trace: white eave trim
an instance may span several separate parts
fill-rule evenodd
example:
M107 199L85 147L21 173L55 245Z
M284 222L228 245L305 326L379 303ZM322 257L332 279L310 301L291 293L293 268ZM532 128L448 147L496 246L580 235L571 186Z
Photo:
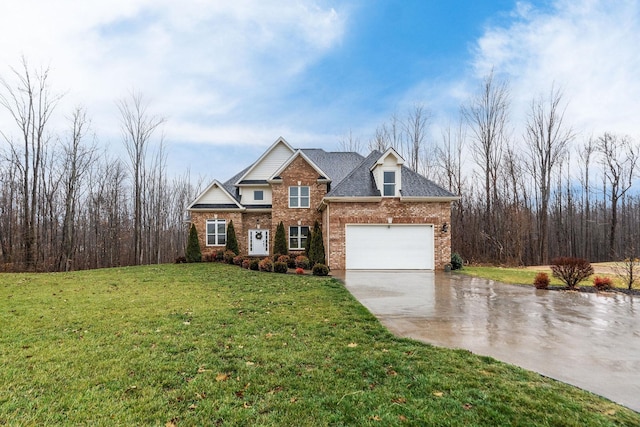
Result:
M323 198L323 202L330 202L328 203L335 202L357 202L372 203L379 202L384 198L380 196L358 197L352 196L350 197L327 197Z
M194 208L190 207L186 210L193 212L243 212L247 211L247 209L243 207L237 208Z
M461 200L461 196L437 196L423 197L401 196L400 199L401 202L449 202Z
M253 163L245 173L238 180L235 184L237 186L244 178L246 176L252 172L259 163L279 144L282 143L292 152L292 154L296 152L290 145L281 135L260 157L258 160Z
M197 204L204 195L211 189L215 186L222 190L224 194L228 197L230 202L236 205L238 209L242 209L242 205L240 205L237 201L224 187L218 180L214 180L204 191L202 191L188 207L187 210L191 210L193 206Z
M327 174L316 164L299 148L268 180L270 183L276 177L280 176L283 171L299 156L303 158L321 177L328 177L328 174ZM318 179L317 182L330 182L332 181L328 178Z

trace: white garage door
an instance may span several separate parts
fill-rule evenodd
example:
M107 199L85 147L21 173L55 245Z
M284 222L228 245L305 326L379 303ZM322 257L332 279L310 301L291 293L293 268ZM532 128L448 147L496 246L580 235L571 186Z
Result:
M434 234L432 225L356 225L346 225L346 269L425 269L430 270L434 269Z

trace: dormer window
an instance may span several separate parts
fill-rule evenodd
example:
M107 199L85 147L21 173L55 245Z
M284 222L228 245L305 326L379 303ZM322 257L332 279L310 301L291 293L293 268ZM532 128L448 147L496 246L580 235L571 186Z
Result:
M383 176L383 196L388 197L394 197L396 194L395 187L396 189L396 171L384 171Z

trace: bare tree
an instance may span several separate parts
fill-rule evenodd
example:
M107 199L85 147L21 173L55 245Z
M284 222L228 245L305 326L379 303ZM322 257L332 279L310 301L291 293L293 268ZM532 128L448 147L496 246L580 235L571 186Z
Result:
M492 71L483 81L480 93L475 96L468 105L462 107L461 112L471 130L471 147L473 156L482 172L484 180L484 188L486 200L485 213L487 220L491 217L490 213L494 203L498 200L497 191L498 170L506 137L506 129L508 121L508 111L510 103L508 86L505 80L496 82Z
M538 232L537 250L539 255L538 263L548 264L548 229L549 203L551 192L551 178L552 174L565 152L569 143L573 137L572 128L567 128L564 123L564 115L566 107L562 107L562 93L552 87L547 99L541 96L531 103L526 125L526 132L524 138L527 143L529 159L529 167L534 179L537 204L536 208Z
M121 99L117 104L121 115L121 126L124 144L129 157L133 183L134 225L133 232L134 264L141 263L142 245L143 194L145 166L148 145L156 129L164 122L163 118L148 113L148 104L140 93L131 92L128 98Z
M417 173L424 172L428 172L432 168L432 164L431 152L425 152L425 145L430 117L430 113L421 105L415 105L409 112L403 126L406 143L406 147L402 151L408 163L408 167ZM423 161L424 170L421 171L420 165L422 159ZM422 173L427 177L427 173Z
M47 133L47 125L56 106L62 96L52 94L49 87L49 69L43 69L36 71L30 70L27 60L23 57L21 70L11 68L16 81L16 88L5 78L0 78L0 85L4 92L0 96L0 105L8 111L18 128L20 136L15 139L5 134L2 135L8 143L11 151L11 157L20 174L21 182L22 202L21 209L23 260L28 269L35 268L37 245L36 221L37 217L37 207L45 148L50 139Z
M361 152L363 148L362 142L359 138L354 136L351 128L346 136L339 140L338 146L341 151L352 152Z
M96 146L92 143L86 145L85 140L89 125L85 110L81 107L77 107L69 118L71 129L68 139L63 143L62 150L64 171L62 175L64 190L63 198L64 212L62 219L62 229L61 244L58 262L58 269L68 271L73 260L76 247L76 224L77 212L83 181L95 160Z
M636 173L636 169L638 158L638 149L628 137L619 137L613 134L606 133L597 140L597 150L601 154L604 171L604 178L609 185L609 198L611 205L611 212L609 242L609 257L614 258L616 254L615 246L618 221L618 202L626 193L631 187Z

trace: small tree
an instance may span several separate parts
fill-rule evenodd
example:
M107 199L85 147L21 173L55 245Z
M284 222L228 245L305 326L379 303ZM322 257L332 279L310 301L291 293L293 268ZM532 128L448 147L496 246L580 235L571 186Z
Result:
M309 252L309 259L312 266L318 263L325 264L325 252L321 227L319 225L318 221L315 221L312 235L311 240Z
M581 281L588 278L594 272L590 262L582 258L564 257L559 257L552 260L551 268L553 277L555 277L563 281L570 289L574 289L577 284Z
M274 255L277 259L277 257L283 255L287 255L288 252L287 248L287 244L284 225L282 221L278 225L276 231L274 242Z
M187 262L191 263L196 262L200 262L202 257L201 252L199 241L195 224L191 224L185 255Z
M225 248L226 251L230 251L234 253L234 255L238 255L239 251L238 242L236 237L234 225L231 219L227 228L227 236Z
M631 248L627 251L628 255L623 261L616 263L614 270L617 276L627 287L627 289L631 290L640 278L640 259L636 255L634 248Z

